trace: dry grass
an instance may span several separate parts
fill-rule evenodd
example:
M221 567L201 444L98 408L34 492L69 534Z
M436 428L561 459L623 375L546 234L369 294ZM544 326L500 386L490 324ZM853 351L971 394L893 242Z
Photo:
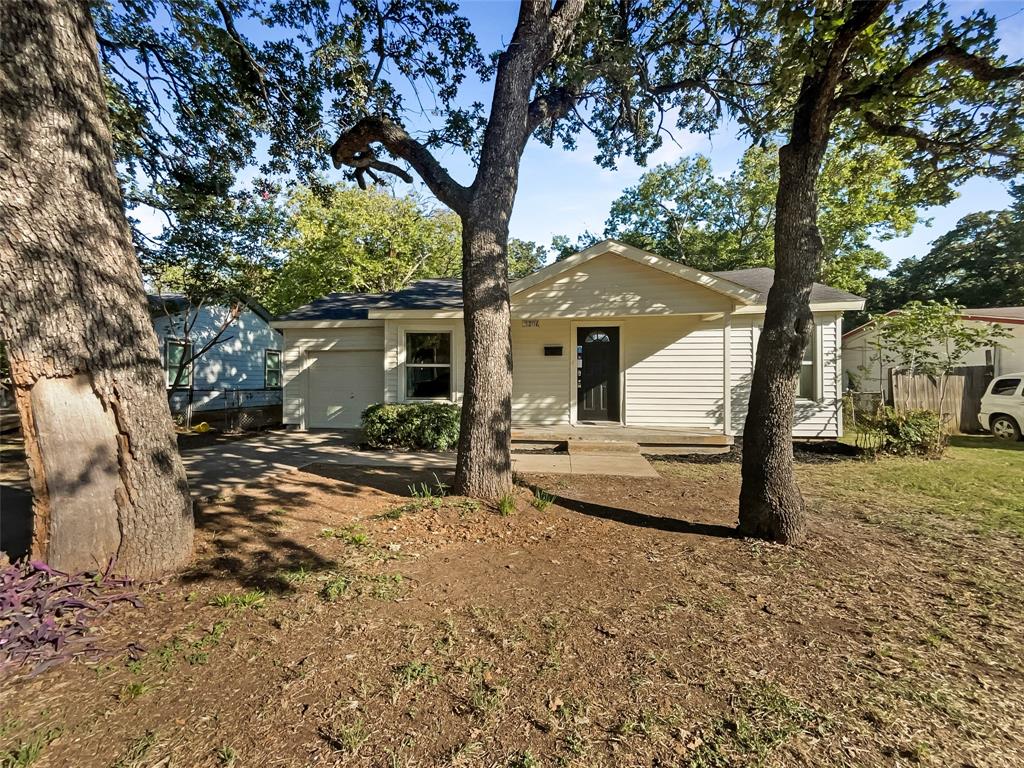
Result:
M0 684L0 755L6 764L31 754L33 766L187 765L518 766L1015 766L1024 764L1023 570L1024 451L979 441L958 444L942 462L832 460L798 467L813 516L812 537L802 548L784 548L732 537L739 468L734 464L658 463L661 479L533 477L505 512L453 497L409 499L409 487L433 477L318 466L203 511L195 566L183 578L148 589L144 611L117 610L102 625L106 658ZM144 654L117 653L133 641L146 646Z

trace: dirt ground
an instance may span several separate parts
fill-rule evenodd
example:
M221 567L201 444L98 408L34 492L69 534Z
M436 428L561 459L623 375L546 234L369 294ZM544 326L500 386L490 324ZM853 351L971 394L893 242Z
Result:
M143 589L144 608L119 607L97 626L104 657L0 683L0 765L29 765L18 756L38 752L33 766L504 766L1015 766L1024 765L1024 549L1016 532L985 529L908 503L887 514L884 498L855 495L861 461L840 457L799 467L813 519L809 543L791 549L739 539L733 535L740 469L733 463L655 462L661 479L529 476L517 499L517 510L506 516L463 498L433 498L435 476L317 464L200 511L195 566L179 578Z

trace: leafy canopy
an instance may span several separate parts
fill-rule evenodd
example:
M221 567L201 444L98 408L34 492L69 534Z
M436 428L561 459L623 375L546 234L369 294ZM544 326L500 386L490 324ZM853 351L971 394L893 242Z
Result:
M897 308L911 299L949 301L971 307L1024 306L1024 185L1012 188L1013 203L1007 210L972 213L961 219L953 229L936 239L928 253L921 257L903 260L885 277L872 282L868 294L869 309L877 312Z
M708 271L774 265L774 232L775 196L779 181L777 146L753 146L743 154L737 169L724 179L714 175L709 157L698 155L652 169L613 202L604 235L620 239L674 260ZM829 284L856 293L863 292L871 270L886 267L886 259L870 242L908 234L917 220L914 197L907 188L900 161L884 146L866 144L854 147L837 146L827 154L819 184L819 224L824 244L823 279Z
M287 204L288 224L278 245L283 255L282 265L267 296L267 305L272 311L283 312L333 292L355 292L380 293L397 290L420 278L458 276L461 270L461 228L457 216L432 209L414 197L394 197L381 190L362 191L344 183L332 188L326 200L308 188L294 192Z
M144 276L149 286L158 293L179 292L195 307L209 302L226 303L264 296L270 288L279 265L279 255L274 245L286 226L286 215L276 203L278 191L274 185L259 184L257 189L232 192L224 196L205 196L193 198L179 208L177 216L156 240L137 234L138 251Z
M175 212L193 196L227 196L241 169L259 164L269 174L293 173L309 184L327 164L332 126L351 124L363 114L402 109L406 98L401 85L413 80L419 87L415 95L431 94L434 108L450 106L468 72L487 69L467 22L447 0L391 0L383 4L361 0L336 3L325 0L112 0L92 4L111 114L116 154L130 204L142 202Z
M420 197L396 197L377 187L365 191L344 183L332 186L327 197L306 187L293 192L281 213L285 221L277 233L275 247L281 261L262 300L272 312L283 313L331 292L381 293L399 290L417 279L460 276L462 267L461 224L456 214L434 208ZM543 265L546 250L532 242L513 239L509 241L509 273L515 278L529 273Z
M1009 332L1001 326L989 323L969 323L962 318L963 308L950 301L911 301L896 312L878 315L872 318L877 330L877 340L868 366L895 364L910 374L921 374L944 378L961 366L972 351L997 345L999 340L1009 336Z

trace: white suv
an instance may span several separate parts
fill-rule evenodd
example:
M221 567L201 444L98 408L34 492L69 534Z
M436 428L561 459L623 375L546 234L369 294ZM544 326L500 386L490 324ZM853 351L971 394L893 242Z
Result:
M991 382L982 399L979 417L982 427L991 432L996 439L1009 440L1020 440L1024 421L1024 372L997 377Z

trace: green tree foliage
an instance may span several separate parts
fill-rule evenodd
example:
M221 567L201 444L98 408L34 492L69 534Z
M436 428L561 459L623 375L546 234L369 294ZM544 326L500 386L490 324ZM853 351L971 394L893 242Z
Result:
M1024 306L1024 185L1012 188L1013 203L1009 209L973 213L961 219L954 228L935 240L930 251L920 259L904 259L886 277L873 281L868 292L868 309L877 312L887 311L912 300L929 300L950 301L970 307Z
M714 174L709 157L699 155L652 169L613 202L604 234L616 238L706 271L774 265L774 228L775 196L778 185L778 147L754 145L744 153L736 170L722 179ZM900 162L887 147L866 144L857 146L836 146L826 156L819 187L819 222L824 243L822 278L828 283L855 293L864 291L871 270L886 267L885 256L870 244L871 240L908 235L917 220L913 195L908 193Z
M325 198L309 189L301 189L292 194L287 206L289 222L279 245L283 255L283 263L266 298L268 308L275 312L283 312L333 292L356 292L379 293L397 290L420 278L459 276L461 268L461 231L458 217L451 213L429 209L422 201L411 197L395 197L380 189L366 191L340 183Z
M547 248L532 241L525 241L513 238L508 241L508 267L510 279L518 279L538 270L544 266L547 256Z
M467 24L446 0L418 0L408 3L323 2L319 0L198 0L159 2L148 0L114 0L91 3L108 95L116 152L129 204L144 203L177 213L196 198L229 196L241 168L258 164L269 174L294 171L309 184L327 163L331 126L351 124L364 113L398 108L404 100L399 84L415 77L441 107L450 103L467 73L486 67ZM396 64L389 72L366 64L369 56ZM384 24L386 19L401 16L401 23ZM248 31L259 29L259 40Z
M222 197L211 195L193 198L177 210L178 214L156 240L137 234L138 250L144 274L150 286L159 292L181 293L193 302L228 302L242 298L260 299L268 294L279 266L279 257L275 247L287 224L286 214L277 203L278 191L274 186L259 184L255 190L234 192Z
M876 315L872 319L876 326L879 340L878 353L881 357L878 361L885 365L895 364L910 374L923 374L935 377L945 377L956 368L963 365L968 355L973 351L994 346L1009 335L1003 327L989 323L973 323L962 320L963 307L949 301L911 301L894 313Z

